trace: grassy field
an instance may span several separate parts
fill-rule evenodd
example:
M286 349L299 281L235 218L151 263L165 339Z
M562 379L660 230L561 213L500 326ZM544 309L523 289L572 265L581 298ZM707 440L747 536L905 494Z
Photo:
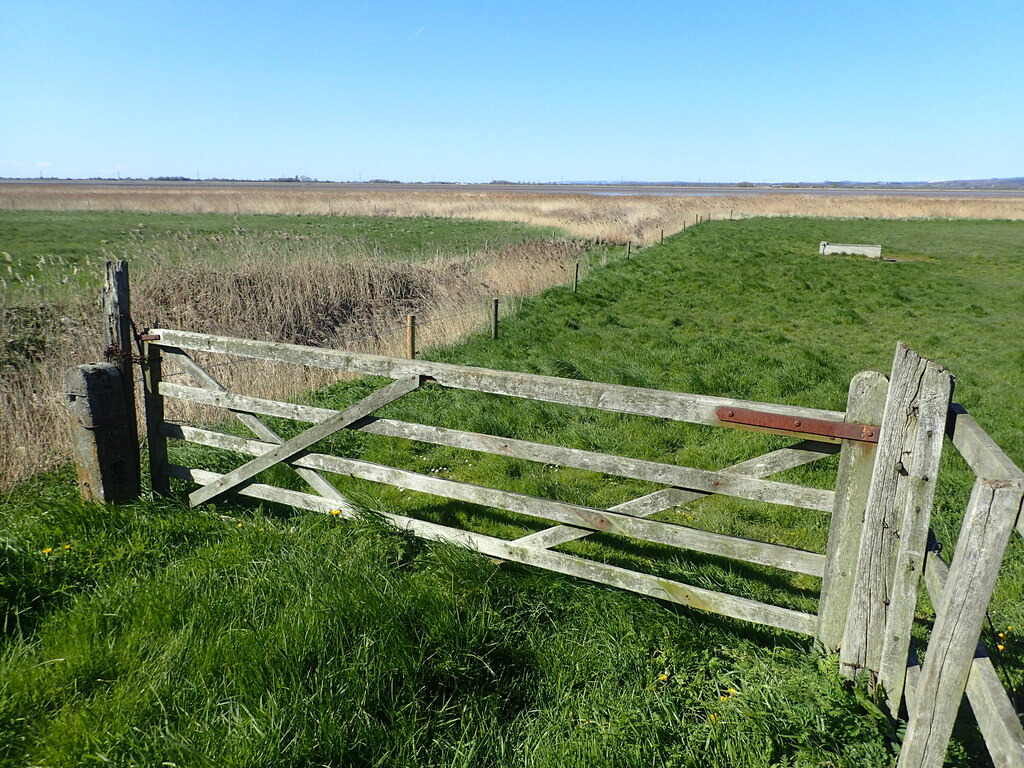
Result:
M948 196L918 195L766 193L753 195L662 196L639 193L630 195L594 195L551 191L543 193L517 191L466 189L454 184L441 192L412 185L383 185L376 189L293 185L225 184L117 184L0 182L0 208L64 211L139 211L162 213L288 214L292 215L454 218L527 223L568 232L571 236L617 242L652 243L700 220L773 216L864 217L888 219L925 218L1024 219L1024 196L990 196L951 192Z
M835 663L804 638L699 614L411 539L380 524L371 510L393 511L508 537L540 528L538 521L349 480L338 485L370 512L354 522L230 500L192 511L176 499L104 508L80 504L67 470L18 486L0 512L5 633L0 664L0 753L8 765L154 764L205 765L570 765L890 765L899 739L868 698L839 679ZM888 371L897 339L947 366L957 377L957 396L1018 464L1024 463L1023 390L1024 223L762 219L707 223L590 274L576 293L557 287L530 301L501 327L503 337L426 350L432 360L842 410L849 377L866 367ZM386 416L716 469L789 443L779 438L427 387L383 411ZM336 452L461 480L606 507L653 489L641 483L347 432L329 441ZM649 545L625 544L597 536L566 546L566 551L813 612L818 582ZM690 525L823 551L828 521L820 513L712 497L664 515ZM1024 659L1016 627L1024 627L1024 542L1015 536L991 609L992 627L1006 634L996 666L1012 689L1024 681ZM971 482L965 467L947 451L933 520L941 541L954 541ZM818 241L881 243L894 262L817 256ZM340 408L382 383L364 378L306 395L306 401ZM967 721L949 753L954 766L986 765L988 757ZM176 445L172 457L222 471L238 463L236 457ZM788 472L778 478L827 488L834 481L835 461ZM297 478L275 468L277 483L301 488Z

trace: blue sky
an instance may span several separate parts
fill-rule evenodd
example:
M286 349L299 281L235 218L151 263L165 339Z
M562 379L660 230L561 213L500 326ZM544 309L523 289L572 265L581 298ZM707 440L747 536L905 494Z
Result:
M183 176L257 178L302 175L328 180L476 181L663 180L721 181L928 180L1024 175L1024 2L759 2L487 2L307 2L149 2L0 0L0 176Z

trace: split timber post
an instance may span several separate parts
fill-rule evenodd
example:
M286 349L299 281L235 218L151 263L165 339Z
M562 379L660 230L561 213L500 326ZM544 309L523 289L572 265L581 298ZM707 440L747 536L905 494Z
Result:
M840 651L840 665L844 674L853 678L863 669L885 690L890 713L896 718L903 698L911 629L926 550L931 511L953 385L953 377L943 368L900 344L897 348L883 414L875 464L870 483L855 568L852 579L853 588Z
M575 273L573 287L573 292L576 293L578 289L580 266L579 262L576 262L575 267Z
M498 339L499 331L498 332L499 324L499 298L493 298L492 309L492 339Z
M80 493L83 499L100 503L123 502L138 498L140 486L139 459L136 436L127 414L122 373L113 363L94 363L68 369L64 377L67 406L73 422L73 445Z
M78 366L67 371L64 378L67 406L73 422L73 444L81 496L86 500L104 503L129 501L139 497L141 477L132 359L133 342L130 315L130 300L127 263L106 262L105 286L102 295L103 328L106 362Z
M138 497L141 476L132 351L134 345L130 315L130 293L128 265L126 261L106 261L105 282L102 299L105 356L120 372L120 396L124 402L125 438L127 442L123 452L126 463L124 471L124 497L117 500L125 500Z

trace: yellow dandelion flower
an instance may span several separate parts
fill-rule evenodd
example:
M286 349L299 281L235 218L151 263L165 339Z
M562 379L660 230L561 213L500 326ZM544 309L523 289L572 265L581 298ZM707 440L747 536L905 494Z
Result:
M1005 650L1005 646L1003 644L999 644L998 643L997 648L999 651L1003 651Z
M723 695L719 697L721 701L726 701L728 700L728 696Z
M717 717L715 713L711 713L710 716L710 722L715 723L717 719Z
M341 510L339 509L335 509L330 511L331 516L337 516L341 514Z
M727 689L727 694L731 696L732 695L736 695L734 694L738 693L737 689L731 687Z
M1004 639L1006 634L1001 632L997 634L999 638Z
M658 679L663 682L668 680L668 675L664 673L663 673L661 674L660 674Z
M240 522L237 525L238 528L242 528L244 524Z
M45 554L49 554L53 551L51 547L46 547L41 550L41 553Z
M69 544L65 544L63 547L64 550L69 550L71 549L71 545Z

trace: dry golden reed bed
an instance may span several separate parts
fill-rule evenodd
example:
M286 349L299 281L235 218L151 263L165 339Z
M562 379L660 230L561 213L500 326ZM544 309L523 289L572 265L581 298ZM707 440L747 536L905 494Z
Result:
M1012 197L972 196L968 193L943 196L920 195L763 193L744 195L698 196L602 195L465 190L457 187L445 190L398 187L385 189L266 186L253 184L233 186L133 186L48 183L0 183L0 207L51 210L130 210L151 212L391 216L404 217L430 216L519 222L561 228L573 236L617 242L649 242L682 229L699 217L715 219L756 216L820 216L824 217L1024 219L1024 195Z
M494 296L501 296L502 313L514 310L516 299L571 280L576 264L586 253L579 241L556 239L527 241L477 253L440 253L433 259L413 262L388 260L364 245L350 244L345 250L331 237L284 238L271 234L246 234L216 242L217 256L213 263L195 255L196 236L184 235L131 254L133 318L140 327L155 326L403 356L406 352L406 314L417 314L418 349L454 341L487 326ZM30 328L35 347L29 355L0 356L0 489L68 460L70 439L62 382L63 372L78 364L103 359L96 301L83 295L60 306L0 307L0 326L7 334ZM213 372L225 385L257 396L280 398L319 388L340 377L335 373L244 360L224 366L221 355ZM183 408L171 402L170 418L203 422L223 417L223 413Z

